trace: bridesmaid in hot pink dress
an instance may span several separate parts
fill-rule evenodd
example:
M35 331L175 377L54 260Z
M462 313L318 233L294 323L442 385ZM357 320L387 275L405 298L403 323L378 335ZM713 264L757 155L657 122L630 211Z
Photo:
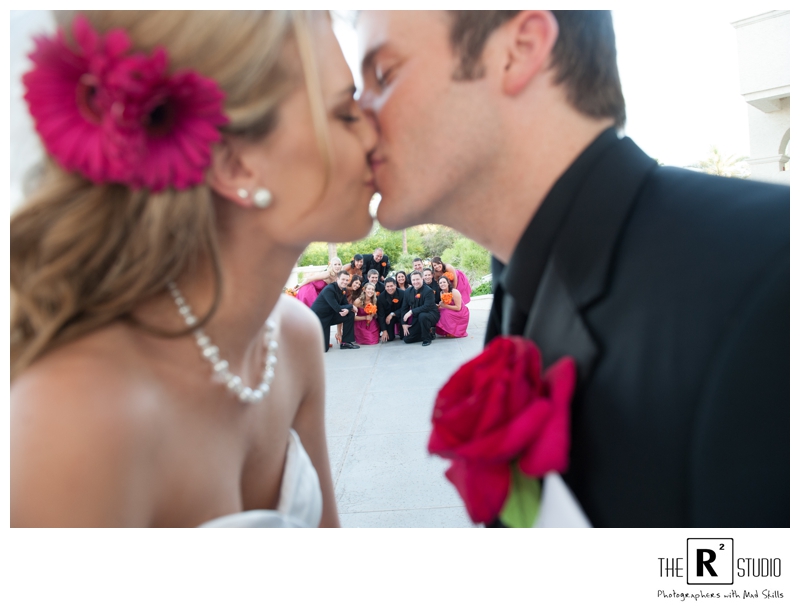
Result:
M470 297L472 290L468 279L462 271L455 268L452 265L444 263L440 257L432 257L431 263L434 273L434 278L438 281L440 277L445 276L447 272L452 274L452 279L450 279L453 289L457 289L460 293L462 298L463 304L468 304L470 301Z
M463 298L459 290L452 287L452 284L447 277L443 276L439 279L442 299L439 304L440 315L440 319L435 328L437 335L456 338L467 336L467 330L469 322L469 310L463 302ZM445 303L447 294L450 295L450 303Z
M354 303L358 310L355 319L355 333L356 343L360 345L374 345L379 343L379 323L375 313L367 313L366 307L375 307L375 312L377 312L377 299L374 285L370 283L365 283L362 295Z
M305 304L310 308L314 301L325 286L336 281L336 275L342 269L342 265L341 261L338 257L334 257L329 261L328 270L312 274L305 278L297 291L297 299Z

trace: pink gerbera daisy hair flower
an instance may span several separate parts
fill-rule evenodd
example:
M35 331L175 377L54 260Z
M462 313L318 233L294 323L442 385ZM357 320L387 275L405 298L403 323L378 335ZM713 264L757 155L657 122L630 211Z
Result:
M35 66L22 78L30 111L47 152L66 169L80 173L95 183L121 183L135 189L162 190L166 188L185 189L201 183L211 160L211 145L220 139L219 127L229 122L223 112L224 94L216 82L190 70L168 74L168 53L161 47L149 54L130 52L131 42L124 30L114 30L101 37L86 18L79 14L72 23L75 46L68 45L60 28L54 37L37 37L35 50L29 55Z

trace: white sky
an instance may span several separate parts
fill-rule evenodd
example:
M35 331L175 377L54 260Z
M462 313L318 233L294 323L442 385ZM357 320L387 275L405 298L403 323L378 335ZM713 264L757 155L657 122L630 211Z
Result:
M706 157L712 145L717 145L724 155L749 155L747 106L740 93L736 34L731 22L766 10L710 7L678 10L668 3L612 12L617 39L618 61L628 115L626 133L650 155L669 165L684 166ZM358 52L355 33L346 21L335 21L335 30L348 62L355 74L356 84L361 85L357 66Z

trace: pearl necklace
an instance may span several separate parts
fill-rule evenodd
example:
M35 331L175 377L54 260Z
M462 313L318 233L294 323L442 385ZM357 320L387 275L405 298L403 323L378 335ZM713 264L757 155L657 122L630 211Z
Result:
M274 378L274 368L277 361L275 354L278 344L274 337L276 325L271 319L267 319L265 326L264 344L266 348L266 360L261 382L257 388L253 389L244 385L241 378L230 371L228 361L219 357L219 348L213 344L202 328L198 328L193 333L203 358L211 364L213 369L212 382L226 384L227 389L243 403L255 403L263 399L269 392L271 384ZM171 280L167 285L177 307L187 326L195 325L197 320L175 283Z

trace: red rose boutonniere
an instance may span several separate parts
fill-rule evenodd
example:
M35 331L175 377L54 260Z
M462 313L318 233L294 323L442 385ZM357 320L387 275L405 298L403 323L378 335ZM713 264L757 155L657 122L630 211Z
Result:
M491 523L497 516L508 527L532 527L537 517L541 490L539 479L551 472L564 472L568 466L570 405L576 382L576 368L573 358L566 357L556 362L542 374L540 352L534 343L521 337L498 337L493 340L481 354L461 367L440 391L436 400L432 417L433 427L428 446L429 452L451 460L446 476L457 489L473 522Z

